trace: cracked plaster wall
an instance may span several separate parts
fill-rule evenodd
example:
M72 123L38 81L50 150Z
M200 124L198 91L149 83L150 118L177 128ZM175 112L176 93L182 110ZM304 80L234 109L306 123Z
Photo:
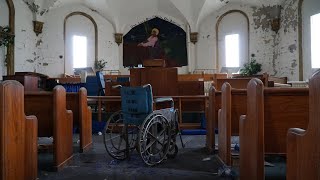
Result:
M272 62L273 57L274 45L274 37L276 33L272 31L268 23L271 18L270 18L268 9L273 9L269 7L254 7L246 5L234 3L229 3L218 11L209 15L200 25L200 31L199 40L197 48L197 57L196 68L203 69L212 68L216 68L216 34L215 29L216 23L221 15L231 10L240 10L247 14L249 21L249 35L250 39L249 44L249 58L251 54L255 54L257 62L262 63L262 72L272 72L272 65L269 63Z
M241 4L229 3L218 11L209 15L200 25L199 36L199 40L197 46L197 55L196 68L202 69L215 68L216 66L216 34L215 29L216 23L220 16L231 10L240 10L247 14L249 21L249 34L250 38L249 45L249 58L251 54L255 54L257 62L262 63L262 72L266 72L271 75L280 76L287 76L291 80L298 80L298 55L299 57L297 37L298 39L297 22L297 4L296 0L288 0L283 5L284 8L281 11L281 24L285 22L285 26L281 25L278 33L272 30L270 22L275 17L279 16L279 6L269 6L255 7Z
M34 32L33 29L33 15L26 4L21 0L13 0L15 8L15 64L14 62L16 72L28 71L35 72L39 72L37 66L33 64L26 61L27 60L36 58L35 54L38 50L36 47L36 43L38 38Z
M4 1L0 1L0 26L5 27L9 25L9 10L6 2ZM5 54L6 48L3 46L1 46L0 49L0 79L2 79L2 76L6 74L5 58Z
M86 13L93 17L97 24L98 28L98 60L103 59L108 61L105 69L119 69L118 54L118 46L114 41L114 36L113 38L114 31L112 26L110 23L95 12L81 5L64 6L52 9L44 16L44 20L45 20L42 34L36 35L33 30L33 14L25 3L21 0L14 0L16 16L15 28L15 72L24 71L36 72L46 74L52 77L58 77L64 73L64 51L63 28L65 17L72 12L78 11ZM3 50L0 47L0 55L2 59ZM4 61L0 59L2 63Z
M298 25L298 6L299 0L286 0L282 5L281 16L280 29L276 37L276 47L274 55L274 61L271 63L277 68L274 68L274 75L278 77L288 77L288 80L299 80L299 41L298 36L299 38Z
M104 70L110 70L119 69L118 52L119 49L117 44L114 41L114 30L111 24L105 19L96 13L89 9L81 5L76 5L72 4L74 5L69 5L50 10L45 16L44 31L41 36L42 43L39 47L39 51L41 62L47 63L47 65L42 67L41 71L50 76L55 77L59 76L64 73L64 57L65 57L64 50L63 28L64 24L64 20L67 15L73 12L79 11L85 13L89 15L94 19L97 24L98 32L98 60L103 59L108 62ZM63 56L61 59L60 56Z

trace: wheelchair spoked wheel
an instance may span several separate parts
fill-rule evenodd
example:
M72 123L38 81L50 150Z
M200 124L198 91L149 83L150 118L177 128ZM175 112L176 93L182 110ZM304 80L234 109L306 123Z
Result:
M150 166L155 165L161 162L166 156L168 152L169 148L168 144L170 143L170 126L168 121L163 115L159 114L150 114L146 119L141 126L139 136L139 146L140 154L145 163Z
M137 126L124 124L123 117L123 115L121 111L120 111L113 113L108 120L104 129L103 135L104 143L106 149L109 155L114 158L120 160L126 159L128 156L128 152L132 150L136 147L137 133L139 132ZM126 142L128 138L129 149L127 149Z

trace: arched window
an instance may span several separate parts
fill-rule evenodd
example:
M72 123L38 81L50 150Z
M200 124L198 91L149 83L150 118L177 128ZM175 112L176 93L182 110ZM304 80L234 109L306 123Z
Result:
M84 13L80 12L75 12L68 15L65 19L64 29L65 41L65 74L74 74L74 68L94 67L94 63L97 58L97 26L95 22L92 17Z
M249 46L249 35L248 37L249 29L249 21L247 16L244 12L237 10L232 10L222 15L218 20L216 25L217 49L217 68L220 69L223 67L240 67L249 60L249 54L248 56Z
M303 57L301 62L303 67L303 79L300 78L301 80L310 78L315 71L320 68L320 34L319 36L320 28L320 5L318 0L300 0L299 4L301 9L301 20L299 25L302 29L302 42L301 53Z

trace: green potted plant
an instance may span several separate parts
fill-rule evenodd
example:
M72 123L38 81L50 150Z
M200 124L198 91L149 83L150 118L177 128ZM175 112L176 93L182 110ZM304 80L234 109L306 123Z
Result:
M10 28L8 26L4 27L1 27L0 25L0 47L3 46L7 48L8 48L9 45L14 43L14 36L15 35L11 34ZM5 65L7 65L7 58L8 54L6 55L5 56Z
M99 71L103 70L107 63L108 62L102 59L100 60L96 60L95 63L95 68L98 72Z
M240 69L240 74L246 76L250 76L255 75L260 72L261 72L262 68L261 70L262 64L256 62L254 54L253 55L252 53L250 62L244 64L244 67Z
M8 26L6 27L1 27L0 25L0 47L3 46L8 47L8 45L13 43L14 41L14 34L13 36L10 32L10 28Z

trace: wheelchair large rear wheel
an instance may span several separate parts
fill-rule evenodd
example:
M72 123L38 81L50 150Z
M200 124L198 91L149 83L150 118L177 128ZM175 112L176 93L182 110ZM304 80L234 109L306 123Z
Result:
M145 120L142 125L140 129L139 138L139 146L140 154L145 163L151 166L159 163L165 158L167 154L169 149L170 139L170 125L168 121L163 115L159 114L150 114Z
M104 129L103 135L104 143L106 149L109 155L114 158L120 160L126 159L128 155L129 151L133 150L136 146L138 129L137 126L124 124L123 117L123 115L121 111L120 111L113 113L108 120ZM128 144L129 146L128 148L126 143L128 140Z

